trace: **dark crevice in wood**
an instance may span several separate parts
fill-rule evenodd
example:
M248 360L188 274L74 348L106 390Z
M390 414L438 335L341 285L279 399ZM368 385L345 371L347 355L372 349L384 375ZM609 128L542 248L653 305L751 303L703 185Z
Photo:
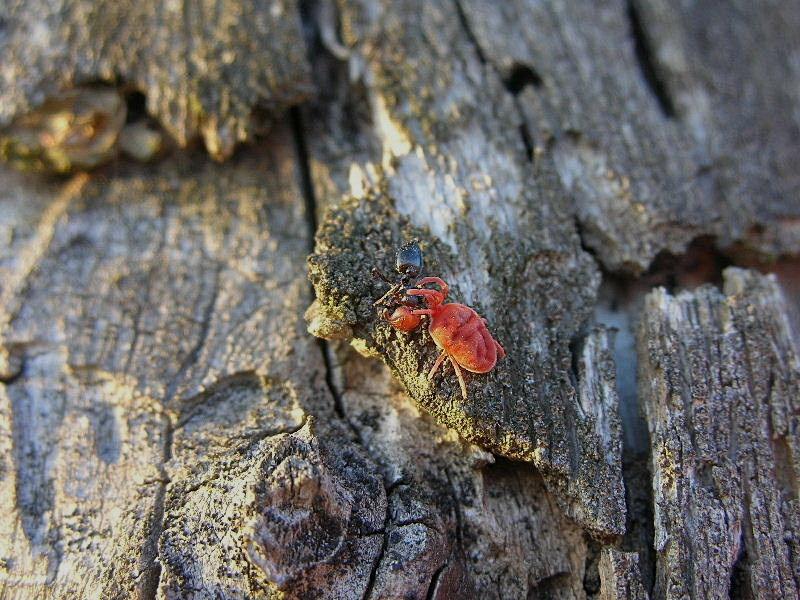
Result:
M449 564L450 563L446 562L435 571L431 579L426 595L426 600L433 600L436 594L437 589L439 581L443 573Z
M527 124L523 123L519 127L519 131L522 142L525 148L526 156L529 162L533 162L535 144Z
M305 200L306 214L309 231L309 252L313 254L317 227L317 201L309 164L309 155L305 139L305 132L300 108L295 107L290 110L301 188ZM325 368L325 384L333 399L334 412L349 429L354 439L375 464L380 464L371 454L361 435L360 431L351 421L344 406L341 390L337 386L333 376L333 349L326 339L316 338ZM378 571L387 548L391 513L388 506L390 496L396 488L405 481L400 480L387 485L385 479L381 478L385 491L387 504L382 531L383 536L381 548L375 559L363 597L366 600L370 597L373 591ZM310 296L314 296L313 285Z
M290 111L301 189L304 198L309 235L309 253L314 253L315 238L317 227L317 200L309 164L310 159L306 142L302 115L300 107L293 107ZM355 439L369 455L368 449L364 443L359 430L350 420L344 407L341 393L333 378L333 349L327 341L321 338L316 338L322 357L325 369L325 382L334 402L334 410L336 414L350 429ZM315 292L313 287L309 281L310 296L314 298Z
M619 412L622 429L622 468L625 493L626 515L625 533L620 544L620 550L638 553L643 585L651 594L655 577L656 555L654 548L654 500L650 467L650 443L648 427L640 403L638 391L638 355L635 347L633 326L641 309L642 300L651 287L629 276L622 277L601 269L603 280L599 293L597 319L606 326L615 329L613 352L619 401Z
M456 12L460 23L467 37L474 48L477 56L480 62L485 65L488 61L471 27L467 16L459 0L454 0Z
M598 266L602 272L604 282L608 282L620 294L619 301L629 303L637 297L642 297L657 287L663 287L671 294L709 284L721 288L723 281L723 271L728 267L740 264L735 255L719 248L716 237L708 235L702 235L692 239L686 246L683 252L677 253L664 250L657 254L645 272L635 275L625 271L610 271L598 262ZM585 234L581 223L576 218L576 227L582 241L582 248L594 257L594 252L583 240Z
M654 524L654 496L651 482L650 457L648 453L633 455L623 446L623 479L625 487L626 517L626 531L621 544L621 550L635 552L639 555L640 570L645 588L652 598L655 583L657 558L654 546L655 533Z
M342 396L342 392L336 384L333 378L333 361L332 357L333 351L327 340L319 338L317 340L321 351L325 368L325 379L326 385L332 396L334 401L334 410L336 414L350 429L353 434L355 440L364 446L359 429L351 421L344 406Z
M571 573L567 572L558 572L541 579L529 590L528 597L529 600L543 600L560 597L564 589L569 589Z
M618 276L601 270L602 278L595 308L595 320L613 331L613 355L615 364L617 392L619 400L619 413L622 425L623 443L623 452L631 456L647 452L649 445L647 437L647 426L639 405L637 382L638 355L635 348L634 323L640 310L639 306L646 291L637 289L635 283L631 284L622 281Z
M303 36L306 45L308 58L312 61L320 45L319 28L314 16L317 9L318 0L299 0L298 7Z
M309 247L309 253L313 253L317 226L317 202L309 165L309 156L304 133L302 115L299 107L293 107L290 111L301 189L305 203L305 210L308 227ZM357 431L347 418L342 402L341 394L333 380L333 370L331 356L332 351L327 341L320 338L316 338L324 364L326 385L334 401L334 409L336 413L353 431L358 439ZM311 296L315 296L313 286L309 283Z
M520 63L515 63L512 67L508 75L503 81L506 88L513 95L518 95L527 87L540 87L543 82L540 76L533 68L528 65Z
M544 83L539 75L531 66L521 63L515 63L507 77L503 77L496 65L487 59L478 40L469 24L469 20L459 0L454 0L456 11L459 21L481 64L490 66L502 80L505 88L514 98L515 107L520 117L521 123L518 129L528 162L532 162L535 154L535 142L525 119L524 113L518 102L517 97L526 86L539 87Z
M309 156L304 133L303 124L300 107L292 107L289 112L293 131L301 189L305 203L305 209L309 235L309 251L314 252L314 240L317 228L317 204L309 164Z
M580 380L580 370L579 363L585 339L585 331L581 330L570 340L568 346L571 358L569 375L573 386L578 391Z
M377 574L386 551L388 543L388 531L384 529L382 539L382 544L379 553L375 558L368 582L361 600L369 600L373 592L377 576ZM388 512L387 510L387 522L388 520Z
M309 156L306 143L301 112L297 106L289 110L293 129L301 190L304 196L309 235L309 253L314 253L314 240L317 228L317 202L309 165ZM325 369L325 382L334 402L334 409L338 417L349 427L357 441L362 442L360 432L348 418L343 403L340 391L333 380L333 370L332 349L327 341L321 338L316 338L322 357ZM315 296L313 286L309 283L311 297Z
M459 553L463 553L464 549L463 530L463 516L461 512L461 505L458 494L456 490L449 472L445 467L444 471L448 484L449 490L453 504L454 515L456 519L456 534L457 548ZM496 457L497 461L502 457Z
M309 234L309 253L314 253L314 240L317 228L317 201L310 170L308 153L300 107L294 107L290 111L293 130L301 189L304 197ZM325 369L325 383L333 399L333 407L336 414L351 430L354 440L358 442L369 455L368 450L362 439L360 431L350 420L342 400L342 392L335 383L333 376L333 349L326 339L316 338L316 342L319 346ZM315 294L313 287L309 282L311 297Z
M637 9L633 0L628 0L627 7L627 13L631 26L631 33L633 38L635 54L644 80L655 98L663 115L668 118L675 118L677 114L674 103L656 66L651 45Z
M384 520L382 541L380 550L374 560L369 579L365 588L362 600L368 600L372 595L376 581L378 572L387 549L389 538L389 528L391 524L391 510L389 509L390 495L399 485L395 485L387 489L386 494L387 506Z
M159 470L160 484L154 502L151 532L146 541L143 550L143 563L147 565L141 589L142 598L146 600L152 600L156 599L162 572L162 568L158 559L159 549L158 545L164 524L166 490L169 479L166 469L166 465L172 459L173 447L174 427L170 416L164 415L164 441L162 458Z
M723 270L733 264L732 260L717 248L716 239L712 236L699 236L691 241L683 252L679 254L663 251L656 255L648 270L641 278L650 287L663 286L672 294L684 289L693 289L701 285L708 284L721 288L723 281Z
M592 257L597 267L602 269L602 264L594 251L587 243L583 224L576 214L573 219L576 232L579 238L581 249Z
M125 93L125 98L127 110L126 115L126 123L131 123L139 121L147 117L146 102L146 98L145 94L138 90L133 90Z
M304 133L301 111L299 107L293 107L290 111L301 189L305 203L305 210L308 227L309 247L309 253L313 253L317 226L317 202L309 165L309 156ZM326 385L334 401L334 409L336 413L350 428L356 436L356 439L360 439L359 433L347 417L342 402L341 394L333 380L333 369L331 357L331 349L327 341L321 338L316 338L324 364ZM311 296L315 296L313 286L309 283Z
M599 594L601 586L601 580L599 570L599 565L602 547L600 543L587 536L587 553L585 561L585 566L583 584L583 588L589 598L595 597Z
M752 591L748 558L744 543L742 542L740 551L731 571L731 578L729 592L729 596L731 600L753 600L754 597Z

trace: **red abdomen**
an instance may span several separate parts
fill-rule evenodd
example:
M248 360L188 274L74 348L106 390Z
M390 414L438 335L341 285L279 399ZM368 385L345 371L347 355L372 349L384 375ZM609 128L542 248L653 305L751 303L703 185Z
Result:
M495 366L497 359L506 355L501 345L494 340L487 328L484 320L472 309L462 304L454 303L449 303L443 305L431 321L429 329L436 344L447 351L466 370L477 373L484 373L489 371Z

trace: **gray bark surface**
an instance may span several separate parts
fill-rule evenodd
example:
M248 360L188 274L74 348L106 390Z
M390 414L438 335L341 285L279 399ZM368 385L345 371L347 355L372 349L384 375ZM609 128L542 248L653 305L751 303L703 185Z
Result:
M800 188L800 122L796 109L800 95L800 68L795 57L797 36L800 31L800 6L792 1L766 5L744 2L719 2L679 10L677 4L660 0L632 0L642 24L644 42L650 45L653 64L665 92L695 143L696 151L713 182L714 207L719 221L714 230L722 247L738 244L745 250L775 256L787 253L797 254L800 235L797 195Z
M61 177L0 171L0 598L622 599L796 597L800 588L798 277L798 68L800 19L793 3L714 3L702 8L657 1L563 2L445 0L161 3L12 1L0 7L0 128L15 122L62 89L90 83L145 93L147 112L179 143L142 165L108 150L109 165ZM468 374L466 402L450 367L431 381L426 375L438 353L426 329L402 335L380 319L373 303L388 287L370 276L374 265L391 274L396 246L413 236L421 240L428 273L451 283L451 300L474 306L509 354L487 375ZM731 262L779 273L779 279L741 268L720 269ZM185 146L201 134L208 152Z
M670 1L544 2L517 0L496 5L478 0L460 0L468 23L483 56L511 83L534 157L552 156L564 188L572 195L583 238L607 269L642 272L660 251L682 252L690 240L700 235L715 235L721 248L755 251L772 257L800 249L798 190L800 127L796 111L799 69L788 48L795 47L800 25L800 9L790 1L766 7L758 3L703 3L688 8Z

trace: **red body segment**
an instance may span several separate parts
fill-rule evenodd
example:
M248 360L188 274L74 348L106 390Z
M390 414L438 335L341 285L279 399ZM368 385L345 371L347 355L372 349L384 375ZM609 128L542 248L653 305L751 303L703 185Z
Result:
M498 359L505 357L504 348L493 338L488 330L486 320L482 318L470 307L457 303L443 303L447 296L449 289L446 283L438 277L426 277L419 281L416 289L408 290L408 295L421 296L425 299L428 308L411 311L413 315L429 315L429 330L437 346L442 348L442 352L429 372L429 378L433 377L445 358L449 359L458 378L463 398L467 398L466 382L461 372L461 367L475 373L485 373L494 368ZM431 283L439 286L441 291L428 289L421 287Z
M412 309L404 306L400 306L393 311L387 318L387 320L395 329L408 333L418 328L421 322L421 316L413 314Z
M476 373L486 373L494 367L498 359L506 355L503 348L493 339L484 321L475 310L465 305L456 303L443 304L431 317L429 329L435 343L467 370Z

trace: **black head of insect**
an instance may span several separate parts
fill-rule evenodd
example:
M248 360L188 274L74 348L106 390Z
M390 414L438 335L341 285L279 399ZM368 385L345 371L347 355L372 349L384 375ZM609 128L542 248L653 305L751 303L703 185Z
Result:
M398 280L391 280L376 267L372 271L373 277L379 278L391 285L390 289L373 305L384 307L381 313L383 317L397 306L406 306L410 308L421 308L423 303L420 297L407 295L406 292L421 275L423 268L423 254L418 241L414 239L406 242L398 248L395 258L395 269L400 276Z
M410 280L419 277L422 272L423 266L423 255L421 249L417 240L412 240L401 245L396 254L395 269L402 275L404 280Z

